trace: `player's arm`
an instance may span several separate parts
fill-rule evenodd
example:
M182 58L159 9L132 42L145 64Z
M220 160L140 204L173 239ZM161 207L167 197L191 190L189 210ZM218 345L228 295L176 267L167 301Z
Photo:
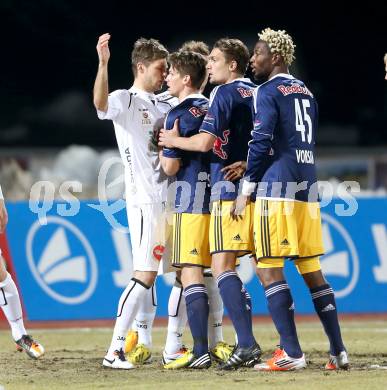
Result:
M93 99L95 108L99 111L107 113L108 109L108 97L109 93L108 86L108 62L110 57L110 53L108 44L109 42L110 36L107 32L99 37L96 49L98 54L99 62L97 74L94 85L93 94Z
M243 215L246 205L249 201L251 195L254 191L257 184L261 179L266 169L266 161L270 153L275 128L277 124L278 116L277 106L274 98L266 93L260 93L258 88L254 101L255 110L254 119L254 127L252 131L252 139L249 143L249 148L248 153L246 170L242 186L242 192L234 202L231 213L234 218Z
M270 153L274 132L278 119L278 110L277 105L273 96L264 91L260 92L258 88L255 104L254 127L252 131L252 139L249 143L246 171L241 194L249 196L255 189L256 185L261 179L266 169L266 161Z
M166 175L170 176L174 176L179 170L181 165L181 161L179 155L172 149L164 148L159 151L159 155L162 168Z
M8 220L8 216L4 201L3 194L2 195L1 185L0 188L0 234L4 232L6 224L7 224Z
M173 148L164 146L159 152L159 156L162 168L165 173L169 176L173 176L177 173L180 168L181 164L181 151ZM166 133L175 132L179 137L179 119L175 119L173 130L167 130L163 129Z
M133 109L132 98L128 94L126 90L117 90L110 94L109 95L108 80L108 62L110 58L110 53L108 44L111 36L107 33L100 36L97 45L97 49L99 60L99 65L93 91L93 99L95 108L96 108L99 119L104 120L116 120L124 112L125 108L129 109Z
M209 110L203 120L199 133L187 138L183 137L179 137L178 126L174 126L173 131L161 131L159 140L160 140L159 145L176 148L189 151L203 152L207 152L213 148L215 141L218 136L222 136L222 130L227 129L229 123L231 112L228 108L229 106L227 99L229 99L230 95L221 95L216 87L211 94Z
M229 128L232 112L231 108L233 103L229 100L233 98L230 93L221 93L220 88L218 87L213 90L211 94L209 108L207 113L203 120L198 136L203 137L203 139L207 140L207 147L205 151L212 149L217 138L223 136L223 131Z
M203 133L196 134L190 137L180 137L178 120L176 120L173 129L169 130L163 129L160 130L159 139L159 146L170 148L177 148L182 150L200 152L207 152L212 148L216 138L213 134Z

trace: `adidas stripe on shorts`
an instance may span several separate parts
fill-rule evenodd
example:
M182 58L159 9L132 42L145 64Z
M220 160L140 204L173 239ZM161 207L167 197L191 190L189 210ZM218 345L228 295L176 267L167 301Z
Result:
M173 230L172 238L173 244L172 265L175 267L180 267L184 265L195 265L208 268L211 267L211 258L209 250L209 236L210 214L174 213Z
M237 252L238 257L239 256L253 252L254 247L253 242L253 219L254 203L250 203L246 206L244 215L243 215L235 221L230 215L230 211L234 201L227 201L222 200L213 202L210 225L210 253L212 254L222 252Z

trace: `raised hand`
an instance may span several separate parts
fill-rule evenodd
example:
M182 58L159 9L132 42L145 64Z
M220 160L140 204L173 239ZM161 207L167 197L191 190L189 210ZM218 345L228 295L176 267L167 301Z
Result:
M101 65L105 65L108 63L110 56L109 43L110 37L111 37L109 33L105 33L99 37L98 42L96 47L99 59L99 61Z

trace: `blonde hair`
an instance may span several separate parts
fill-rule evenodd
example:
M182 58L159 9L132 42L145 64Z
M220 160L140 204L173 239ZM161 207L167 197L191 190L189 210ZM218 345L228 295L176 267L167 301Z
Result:
M385 53L384 58L384 62L387 66L387 53Z
M259 39L265 42L268 46L271 52L281 55L286 65L290 66L295 58L294 54L296 45L294 44L291 36L284 30L272 30L271 28L267 28L261 31L258 35Z

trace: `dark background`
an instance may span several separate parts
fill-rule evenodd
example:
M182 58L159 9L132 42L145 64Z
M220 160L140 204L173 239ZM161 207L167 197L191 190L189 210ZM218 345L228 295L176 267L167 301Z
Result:
M159 2L155 4L143 1L112 1L108 2L29 0L20 1L0 0L1 26L0 147L51 146L63 146L75 143L103 147L115 146L111 124L98 121L92 104L92 88L97 66L96 44L99 34L111 32L111 58L109 68L110 90L129 87L132 80L129 58L133 42L140 36L157 38L171 50L178 48L183 41L189 39L204 39L210 46L219 38L225 36L241 38L252 51L257 32L268 26L275 29L286 29L295 39L297 61L290 73L304 80L318 99L320 107L320 128L317 141L320 145L337 146L376 146L387 145L386 82L384 78L383 54L387 52L386 27L387 8L383 2L365 2L359 7L339 2L232 2Z

